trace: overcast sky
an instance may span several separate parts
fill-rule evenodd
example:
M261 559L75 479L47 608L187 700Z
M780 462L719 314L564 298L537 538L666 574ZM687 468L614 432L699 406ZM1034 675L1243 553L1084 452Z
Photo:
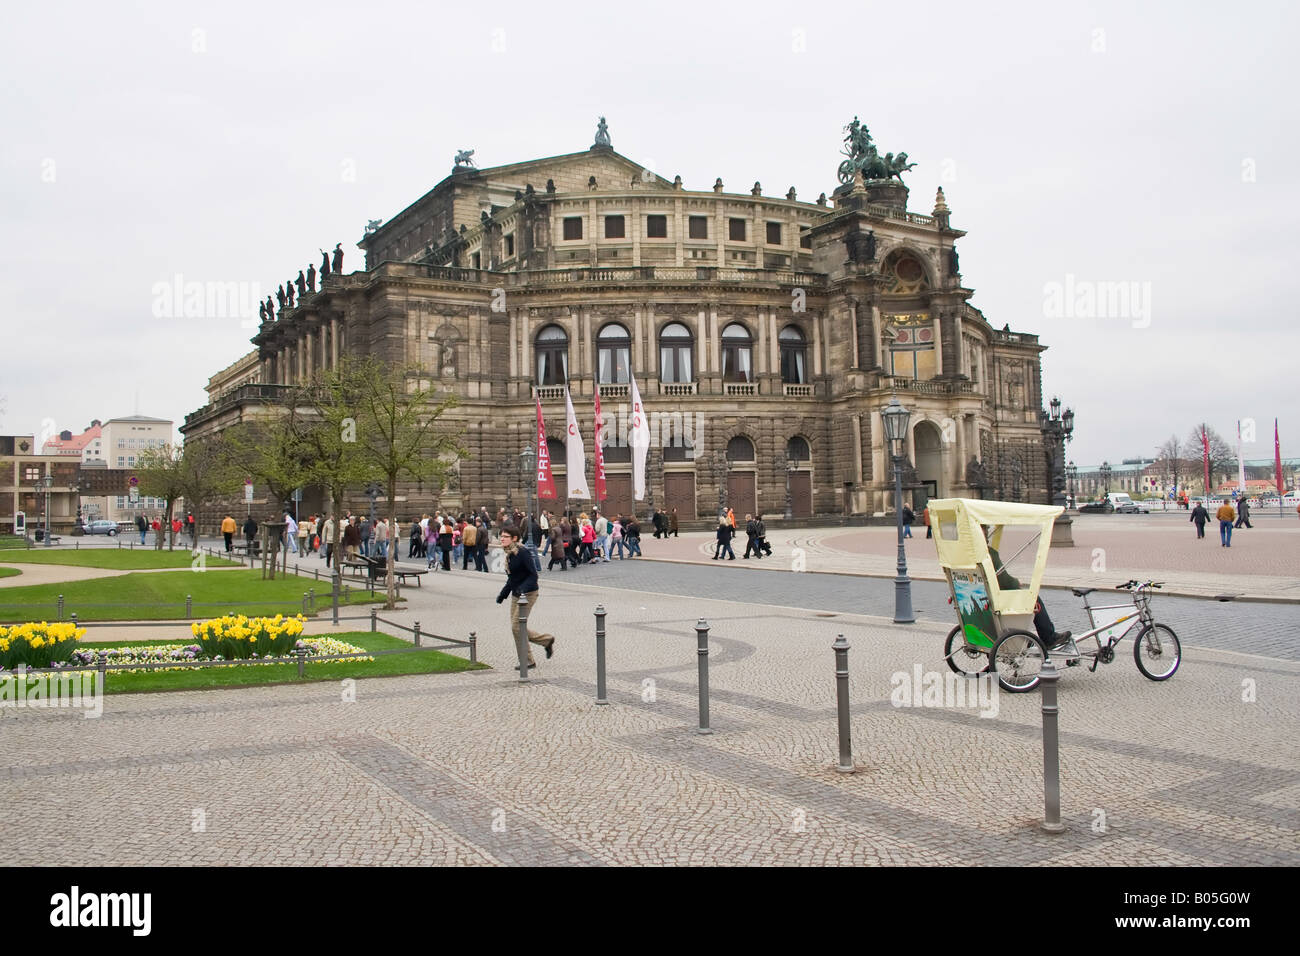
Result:
M79 432L92 419L137 413L177 420L204 403L207 377L247 352L251 333L238 316L159 315L158 285L175 281L240 282L264 295L342 241L347 272L364 265L356 245L368 218L390 218L448 174L456 148L473 148L480 167L586 149L603 113L617 151L697 190L721 177L730 193L762 181L765 194L811 199L834 188L843 127L856 113L884 152L909 152L911 209L928 214L941 184L959 229L962 276L990 323L1042 336L1044 385L1078 413L1071 457L1080 463L1139 456L1203 419L1230 435L1239 417L1255 418L1260 438L1247 457L1271 457L1272 417L1281 418L1284 455L1300 455L1294 372L1300 344L1292 284L1300 254L1297 236L1296 5L1285 3L747 3L740 4L318 3L123 3L23 4L10 10L0 42L4 135L0 139L0 300L4 333L0 433L41 433L43 421ZM1109 316L1103 283L1125 283L1124 315Z

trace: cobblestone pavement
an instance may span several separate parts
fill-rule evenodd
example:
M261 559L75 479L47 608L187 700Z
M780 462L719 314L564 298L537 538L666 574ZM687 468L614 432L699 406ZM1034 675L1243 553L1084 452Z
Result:
M1094 674L1068 669L1061 682L1063 836L1043 834L1039 696L1002 694L985 701L988 719L972 706L893 707L891 675L942 669L940 646L948 624L933 617L907 628L870 616L597 587L579 574L545 577L533 624L558 636L555 659L541 659L529 685L515 680L505 609L492 603L501 578L470 573L433 576L393 618L456 637L475 629L489 671L359 681L350 704L337 683L109 697L98 721L70 711L0 710L0 802L47 807L70 826L36 826L20 813L0 817L0 864L874 864L1006 864L1295 865L1300 862L1300 780L1296 738L1300 665L1287 661L1189 646L1173 680L1149 683L1124 658ZM841 632L850 642L855 774L837 774L832 641ZM712 737L696 735L695 621L701 615L711 624ZM594 705L593 607L599 600L608 609L609 707Z

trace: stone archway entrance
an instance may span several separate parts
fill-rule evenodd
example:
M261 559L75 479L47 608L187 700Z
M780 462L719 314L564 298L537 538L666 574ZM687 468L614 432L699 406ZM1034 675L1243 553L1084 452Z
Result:
M943 447L942 435L939 429L933 422L921 421L916 424L913 435L916 459L915 464L917 480L921 486L914 492L914 510L919 513L931 497L946 497L948 490L944 474Z

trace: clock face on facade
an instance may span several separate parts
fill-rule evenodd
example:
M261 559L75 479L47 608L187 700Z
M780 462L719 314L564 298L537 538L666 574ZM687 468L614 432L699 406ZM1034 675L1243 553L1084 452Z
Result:
M889 276L888 292L894 294L910 294L923 290L926 285L925 270L919 261L912 255L904 253L895 256L886 271Z

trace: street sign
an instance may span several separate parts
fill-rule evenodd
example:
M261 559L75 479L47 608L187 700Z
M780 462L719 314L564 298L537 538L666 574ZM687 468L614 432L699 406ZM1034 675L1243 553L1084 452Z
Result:
M253 500L254 487L251 481L246 481L244 488L244 499L247 503L251 503Z

